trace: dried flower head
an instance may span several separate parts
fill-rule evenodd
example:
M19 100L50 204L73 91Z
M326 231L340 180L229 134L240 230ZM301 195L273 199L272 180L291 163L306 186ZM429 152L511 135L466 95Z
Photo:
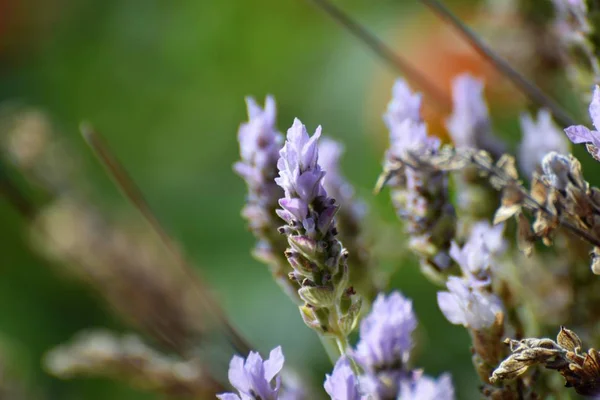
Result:
M542 365L549 369L558 371L566 379L566 387L573 387L576 392L585 396L600 396L600 353L594 349L590 349L587 353L582 351L582 343L576 333L562 326L556 340L529 338L518 341L509 339L504 342L510 345L511 355L503 361L492 374L491 381L496 382L503 380L511 380L525 373L530 366Z

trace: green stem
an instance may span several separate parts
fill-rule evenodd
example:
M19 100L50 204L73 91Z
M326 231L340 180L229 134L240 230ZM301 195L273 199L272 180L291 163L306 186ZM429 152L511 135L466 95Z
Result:
M336 338L320 335L318 335L321 342L333 366L337 362L338 358L343 354L340 350L339 344Z

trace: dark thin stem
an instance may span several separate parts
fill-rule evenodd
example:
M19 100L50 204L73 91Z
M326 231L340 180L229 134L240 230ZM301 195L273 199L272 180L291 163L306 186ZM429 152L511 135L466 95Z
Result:
M233 327L225 316L223 311L216 301L211 296L208 289L191 266L172 238L160 222L142 193L122 164L116 157L102 137L89 124L82 124L80 129L83 137L124 195L142 215L158 235L162 242L173 255L182 271L190 277L191 281L195 282L209 309L227 329L232 344L238 352L245 355L251 350L250 346Z
M519 181L504 173L504 171L498 169L480 162L476 158L471 156L469 159L474 165L490 174L512 183L521 193L534 207L532 207L540 210L547 215L554 218L557 218L560 224L561 225L589 243L595 246L600 246L600 241L592 235L574 225L560 216L555 214L546 207L535 200L521 185Z
M390 66L402 74L420 90L429 96L442 111L447 111L451 109L452 102L446 94L430 81L416 68L409 64L406 60L396 53L380 39L339 8L333 4L328 0L310 0L320 9L330 16L334 20L358 39L362 42Z
M557 121L563 126L577 125L576 121L557 103L523 75L512 67L509 63L498 55L486 44L480 39L476 33L467 26L441 2L437 0L420 0L439 17L451 25L462 34L476 51L483 57L491 63L503 74L522 92L533 102L549 109Z

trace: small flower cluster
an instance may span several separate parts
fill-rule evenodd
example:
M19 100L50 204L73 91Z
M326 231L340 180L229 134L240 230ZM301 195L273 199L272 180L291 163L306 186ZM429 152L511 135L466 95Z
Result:
M241 160L234 164L234 169L246 182L248 189L247 202L243 209L242 214L249 224L250 228L258 240L253 252L254 256L268 265L274 278L287 294L297 302L301 302L297 295L298 285L287 278L291 270L288 263L283 254L287 246L286 239L277 234L276 230L279 225L279 219L275 213L278 206L278 201L283 195L283 190L276 184L274 180L278 173L277 164L280 149L283 144L283 135L276 130L276 105L273 97L268 96L263 110L252 97L246 98L249 121L240 126L238 134Z
M332 400L385 400L389 399L406 400L454 400L454 390L450 376L445 374L436 379L424 375L421 370L414 370L409 367L410 354L413 347L413 332L416 328L417 322L412 309L412 303L397 291L387 296L380 294L373 304L372 310L361 322L360 339L355 349L338 359L331 374L326 376L324 388ZM279 374L283 366L283 356L279 347L272 351L269 359L265 361L256 353L251 352L246 360L236 355L230 362L229 377L232 384L238 391L242 399L287 399L298 398L279 392L282 384ZM221 400L233 400L241 398L233 393L226 393L218 396ZM364 372L358 375L358 367Z
M446 172L438 170L433 165L424 163L420 155L435 154L441 145L439 139L428 135L426 125L420 117L421 95L412 93L405 81L398 79L393 88L393 97L384 116L384 120L390 132L390 147L386 155L384 170L378 186L386 185L390 187L392 200L399 216L406 221L406 228L410 236L410 247L419 255L422 268L435 280L442 280L445 273L452 265L449 253L450 243L455 233L456 220L454 208L449 201L448 177Z
M335 337L341 344L342 349L347 346L346 338L356 325L361 307L361 301L349 284L348 252L336 237L338 233L334 219L339 207L335 199L329 197L322 183L325 174L318 162L318 140L321 134L320 126L311 138L304 125L297 119L288 131L286 143L280 152L280 158L278 162L279 177L275 179L276 183L284 189L284 196L278 201L281 207L276 213L287 223L278 230L287 237L290 248L286 250L285 254L293 270L289 278L299 283L300 287L298 294L305 303L301 308L301 314L307 325L321 334Z

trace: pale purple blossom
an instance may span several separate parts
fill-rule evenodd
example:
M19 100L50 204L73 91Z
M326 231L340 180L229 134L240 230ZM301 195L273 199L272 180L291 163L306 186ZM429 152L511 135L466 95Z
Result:
M473 148L486 150L494 155L502 153L504 145L492 134L488 108L483 95L484 86L483 81L475 78L468 74L463 74L454 79L452 86L453 106L453 113L448 119L446 123L447 128L454 143L456 148Z
M419 374L412 380L406 380L401 383L400 387L400 391L396 400L454 400L455 396L454 389L450 375L444 374L436 379Z
M273 225L273 209L277 206L277 202L282 195L282 190L275 184L274 179L277 174L277 161L279 157L279 151L283 143L283 135L275 128L276 116L276 106L273 97L267 96L263 110L252 97L246 98L249 120L241 124L238 133L241 160L234 164L234 171L244 179L248 187L248 198L242 214L258 236L267 227Z
M486 221L480 221L473 225L469 236L464 245L460 247L453 241L450 250L450 256L454 259L461 269L464 275L471 285L476 286L488 286L491 282L491 277L490 273L491 269L494 265L494 258L501 255L504 251L506 247L506 243L503 237L503 232L504 228L503 224L492 226Z
M587 147L589 152L596 160L600 160L600 132L597 131L600 130L600 87L596 84L593 94L592 100L589 107L589 113L596 130L591 130L582 125L571 126L565 129L565 131L569 139L575 144L586 143L592 145Z
M438 292L437 297L439 307L446 318L451 324L462 325L470 329L479 330L488 328L494 323L496 314L502 311L502 307L501 300L494 294L478 290L470 286L467 280L452 276L448 278L447 285L448 291Z
M365 371L365 386L383 397L388 397L397 393L399 383L407 373L406 365L413 347L412 333L416 329L417 321L412 308L412 301L403 296L396 290L387 296L380 294L373 303L372 310L363 320L360 325L360 339L353 354L354 358Z
M419 93L413 93L404 79L397 79L392 90L392 100L388 103L387 110L383 118L387 126L390 130L399 125L406 119L417 121L421 120L420 112L422 99L422 95Z
M278 185L284 189L285 197L280 199L279 203L283 210L278 210L278 215L287 222L294 220L314 225L315 221L308 221L308 208L317 196L322 196L326 194L322 184L325 173L318 164L318 153L317 142L321 134L321 127L319 126L311 138L300 120L295 119L292 127L288 130L286 143L280 152L280 157L278 163L279 177L274 180Z
M418 324L412 308L412 302L396 291L386 296L380 293L373 304L371 311L362 321L360 325L360 340L357 345L354 355L356 360L367 370L374 370L394 366L407 361L408 357L413 346L412 334Z
M276 118L276 105L273 97L267 96L264 109L261 108L252 97L246 97L249 121L241 124L238 133L241 161L234 164L234 170L247 181L248 185L259 185L263 184L265 179L264 174L265 170L272 170L279 157L279 151L283 142L283 137L277 130L275 126Z
M279 391L281 384L281 379L279 375L283 367L284 362L284 358L281 347L277 347L271 351L268 359L263 361L262 357L256 352L251 351L246 359L236 355L232 358L229 368L228 377L231 384L239 393L239 395L232 393L225 393L217 395L217 398L224 400L254 400L258 398L262 400L277 400Z
M436 151L440 146L440 140L436 137L428 135L426 124L421 121L417 121L409 119L405 119L404 121L390 129L390 142L389 155L393 158L402 159L406 156L407 152L413 152Z
M562 132L553 121L550 112L545 109L540 109L538 113L536 122L529 114L521 115L520 122L523 138L519 147L519 161L520 167L526 176L531 176L534 171L540 166L542 160L547 153L554 151L563 154L567 154L569 150L569 144Z
M402 159L408 151L418 151L435 150L439 147L440 143L439 139L428 135L426 125L422 120L420 115L421 101L421 94L412 92L404 80L398 79L395 84L392 91L392 98L388 105L388 109L383 118L390 132L390 148L388 152L388 157Z
M352 369L350 360L343 355L336 363L333 371L331 375L326 375L326 379L324 385L325 390L332 400L359 400L367 398L361 395L360 390L359 379L354 373Z
M492 256L497 257L502 255L505 251L507 247L506 241L504 238L504 224L500 223L501 224L491 225L486 219L475 223L471 228L470 237L481 237L485 246L491 254Z
M319 160L319 164L326 173L323 179L323 185L327 193L335 198L345 207L352 207L352 204L344 204L343 199L351 200L354 194L354 190L352 186L343 176L340 171L340 159L344 151L344 146L340 143L330 138L324 137L319 142L318 148Z

